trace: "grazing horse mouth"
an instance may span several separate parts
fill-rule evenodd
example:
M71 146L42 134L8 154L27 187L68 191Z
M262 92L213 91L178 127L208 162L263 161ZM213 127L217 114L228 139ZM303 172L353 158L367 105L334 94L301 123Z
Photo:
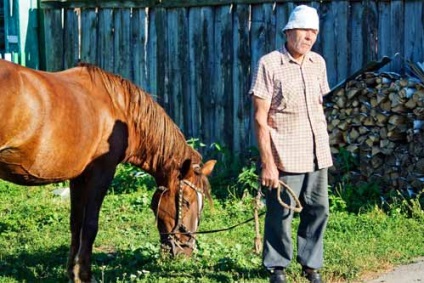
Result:
M198 213L197 217L196 230L199 223L201 211L203 206L203 190L197 187L192 183L186 180L181 180L179 186L177 210L176 224L171 232L165 233L161 233L161 251L165 253L171 254L173 256L181 255L179 254L190 256L193 252L195 248L196 243L196 239L194 235L196 232L190 231L183 222L182 205L183 207L183 184L196 191L197 197L197 202L199 210L196 212ZM158 189L162 191L160 198L162 197L163 193L167 191L167 188L162 186ZM159 198L158 205L158 209L159 211L160 200ZM188 240L182 240L184 235Z
M193 253L194 249L195 249L196 241L195 237L189 233L185 232L185 235L189 236L187 241L183 241L178 237L177 237L175 233L169 234L164 236L161 245L161 251L164 253L169 254L172 256L184 255L189 256Z

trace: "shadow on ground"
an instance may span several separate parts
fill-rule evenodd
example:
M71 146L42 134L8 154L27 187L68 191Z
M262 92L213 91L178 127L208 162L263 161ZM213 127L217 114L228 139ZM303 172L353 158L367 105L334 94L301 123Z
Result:
M207 282L233 282L241 279L254 282L268 277L260 267L256 269L247 269L234 263L230 265L222 265L222 263L213 263L205 269L205 263L200 263L195 260L162 258L156 253L148 253L140 248L134 251L120 251L112 253L96 252L93 254L92 265L93 274L98 282L127 282L137 280L137 281L156 282L188 282L200 282L204 280ZM0 282L40 282L47 283L68 282L66 274L66 267L68 251L68 246L63 246L53 250L45 251L40 250L31 253L23 252L18 254L8 255L4 255L0 257ZM203 266L200 270L197 266Z

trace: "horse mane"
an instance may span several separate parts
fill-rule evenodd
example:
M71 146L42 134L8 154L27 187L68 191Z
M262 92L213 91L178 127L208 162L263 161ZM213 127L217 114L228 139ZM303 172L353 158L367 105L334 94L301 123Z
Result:
M120 76L108 72L94 65L80 62L79 66L87 68L91 76L98 74L101 78L115 106L120 108L131 117L127 122L131 123L136 135L131 142L137 142L139 151L135 157L140 162L142 167L148 165L148 169L142 168L150 173L154 173L160 170L171 170L179 168L186 159L191 159L193 163L200 164L202 157L198 152L188 145L184 136L179 128L168 115L162 107L146 92L128 80Z

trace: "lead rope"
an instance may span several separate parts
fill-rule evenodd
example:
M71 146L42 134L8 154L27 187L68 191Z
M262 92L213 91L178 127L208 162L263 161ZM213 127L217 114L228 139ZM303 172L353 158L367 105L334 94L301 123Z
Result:
M260 254L262 250L262 239L259 226L260 226L259 219L259 209L260 209L262 205L261 201L262 193L260 187L254 200L254 215L255 231L254 246L254 250L256 254Z
M260 208L263 206L261 202L262 193L260 187L256 196L254 200L254 217L252 218L227 228L211 230L206 231L188 232L177 232L173 231L169 233L162 233L160 234L175 235L176 233L183 234L188 234L192 236L198 234L205 234L226 231L233 229L241 225L249 222L253 220L255 225L254 253L258 254L262 252L262 238L260 232L260 228L259 218L266 213L264 212L259 213ZM303 208L298 198L291 188L281 180L279 181L280 185L277 189L277 199L280 204L285 208L291 210L295 212L301 212ZM282 186L291 195L295 202L295 206L290 206L282 201L281 196L280 197ZM191 183L183 179L183 183L194 189L198 192L201 191ZM162 192L159 200L158 207L159 207L162 196L168 189L164 187L159 187Z

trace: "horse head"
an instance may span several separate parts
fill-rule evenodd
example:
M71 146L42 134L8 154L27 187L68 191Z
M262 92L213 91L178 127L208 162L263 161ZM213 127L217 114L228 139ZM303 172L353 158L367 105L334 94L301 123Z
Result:
M180 254L190 256L195 248L195 233L199 226L201 215L203 209L205 196L211 202L209 181L207 177L212 171L216 162L215 160L210 160L203 165L199 164L193 164L191 160L185 160L179 170L178 177L169 179L166 186L159 186L155 193L152 200L151 208L155 214L163 251L168 252L173 256Z

